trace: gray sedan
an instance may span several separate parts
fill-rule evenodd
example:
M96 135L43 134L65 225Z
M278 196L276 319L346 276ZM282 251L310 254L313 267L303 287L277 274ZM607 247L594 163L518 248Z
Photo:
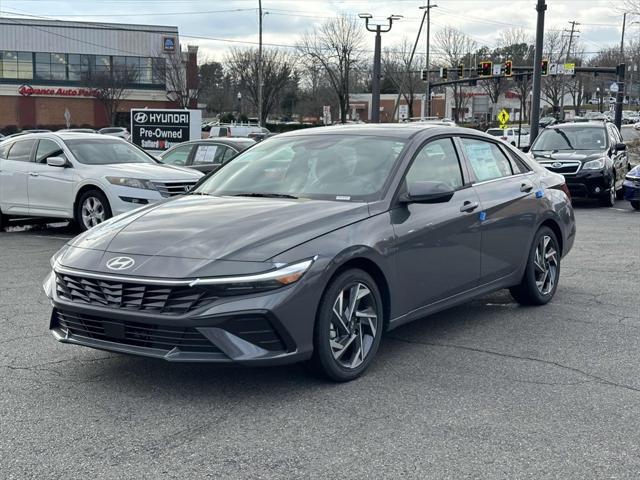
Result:
M552 299L558 287L561 260L571 249L576 234L574 215L564 178L541 167L508 144L474 130L429 124L329 126L287 133L258 144L226 164L187 195L117 217L70 241L52 260L53 269L44 286L54 308L49 324L54 337L61 342L173 361L204 361L250 365L277 365L305 360L333 381L348 381L361 375L373 361L385 331L498 289L509 288L514 298L522 304L543 305Z
M245 150L256 143L255 140L246 138L214 138L210 139L195 140L181 143L157 156L162 163L178 166L184 166L198 170L206 174L214 171L234 157L239 153Z

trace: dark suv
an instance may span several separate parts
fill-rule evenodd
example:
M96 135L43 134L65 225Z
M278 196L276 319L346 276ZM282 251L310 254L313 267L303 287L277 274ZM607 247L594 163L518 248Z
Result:
M626 148L619 131L612 123L602 122L590 122L586 123L567 123L554 125L543 130L532 145L531 152L533 158L550 171L564 175L572 197L597 198L603 206L613 206L617 197L622 198L622 189L625 176L630 169Z

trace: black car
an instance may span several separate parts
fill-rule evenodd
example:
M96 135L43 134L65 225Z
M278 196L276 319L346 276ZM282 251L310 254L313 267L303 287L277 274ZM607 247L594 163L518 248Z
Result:
M370 365L381 342L383 332L498 289L509 288L517 302L542 305L550 301L558 286L561 258L569 252L575 239L575 219L563 177L544 169L504 142L471 129L415 123L324 127L285 133L248 149L198 184L189 194L110 219L72 240L52 258L53 270L43 286L54 307L50 320L51 333L61 342L173 361L204 361L250 365L275 365L310 360L314 367L336 381L356 378Z
M577 197L598 199L603 206L614 206L616 198L621 199L623 194L622 188L625 176L630 169L626 146L618 130L613 123L606 122L590 122L586 123L567 123L554 125L543 130L533 144L530 151L534 159L549 170L564 176L572 196Z
M256 143L255 140L247 138L213 138L209 139L195 140L181 143L158 155L158 159L163 163L178 166L183 166L195 169L205 173L209 173L216 170L238 154Z

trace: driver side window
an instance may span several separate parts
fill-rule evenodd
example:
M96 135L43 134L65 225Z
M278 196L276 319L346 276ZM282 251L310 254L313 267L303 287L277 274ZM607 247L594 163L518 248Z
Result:
M36 153L36 163L41 163L46 164L48 158L53 157L64 157L66 158L62 149L57 143L51 140L47 139L43 139L39 141Z
M178 166L185 166L190 153L194 146L192 143L188 145L180 146L176 148L172 151L168 153L161 159L163 163Z
M445 138L433 141L423 146L416 156L406 176L406 180L407 184L419 182L440 182L445 184L454 190L463 186L463 179L459 160L451 138Z

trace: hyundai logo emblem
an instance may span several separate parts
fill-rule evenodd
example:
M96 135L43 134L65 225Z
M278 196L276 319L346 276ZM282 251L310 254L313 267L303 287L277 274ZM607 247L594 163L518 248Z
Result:
M554 162L553 164L552 162L552 167L557 169L562 167L564 165L560 162Z
M146 123L148 118L146 113L142 112L138 112L134 114L134 122L139 123Z
M109 260L106 264L107 267L112 270L124 270L132 267L135 263L134 259L124 256L119 257L115 257Z

